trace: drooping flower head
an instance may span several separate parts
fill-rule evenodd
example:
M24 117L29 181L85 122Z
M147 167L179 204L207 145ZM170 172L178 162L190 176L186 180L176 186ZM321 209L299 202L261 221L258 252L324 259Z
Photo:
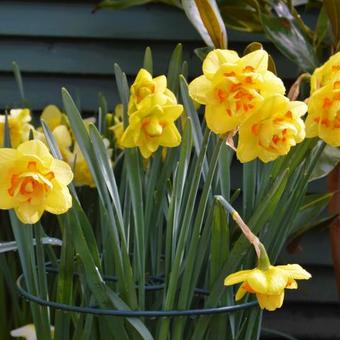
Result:
M31 114L29 109L11 109L9 114L7 118L8 118L8 124L11 143L12 147L17 147L21 143L28 140L30 131L33 127L29 123L31 120ZM0 115L0 146L3 146L4 137L5 119L5 115Z
M243 282L236 293L235 300L237 301L243 298L246 293L256 294L257 299L260 305L261 309L265 309L272 311L282 306L284 298L284 289L297 289L298 286L296 280L308 279L312 276L298 264L287 264L289 265L275 266L269 266L269 269L263 270L257 268L250 270L243 270L229 275L225 280L225 285L232 285Z
M189 92L191 97L199 103L206 105L205 112L205 117L209 129L218 134L224 134L236 129L248 117L258 109L265 97L275 94L285 94L285 89L281 80L268 70L268 54L263 50L258 50L250 53L241 58L238 55L235 51L218 49L209 53L203 63L203 75L193 80L189 85Z
M256 268L249 270L244 270L228 275L225 279L224 284L227 286L243 282L242 283L237 292L235 298L236 302L241 299L248 293L255 294L261 308L273 311L282 306L284 298L284 289L297 289L298 286L296 280L307 279L311 278L311 275L298 264L293 264L274 266L270 264L268 256L264 246L260 244L261 251L258 260L258 265Z
M289 99L281 95L275 95L264 100L258 110L241 124L239 130L239 137L237 149L237 157L242 162L248 162L258 157L264 162L268 162L273 160L280 156L288 153L291 147L303 141L305 137L305 128L303 120L300 118L307 112L307 105L299 101L289 101Z
M53 214L61 214L66 212L72 205L72 198L67 186L72 181L73 175L70 166L63 161L54 159L48 150L45 144L38 140L31 140L19 145L17 149L3 148L0 149L0 163L2 171L2 175L0 181L0 209L14 209L21 222L29 224L35 223L38 221L45 210Z

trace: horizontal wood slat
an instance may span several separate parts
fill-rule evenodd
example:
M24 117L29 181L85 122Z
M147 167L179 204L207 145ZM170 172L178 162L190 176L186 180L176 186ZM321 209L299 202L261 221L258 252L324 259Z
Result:
M83 38L118 39L136 39L167 40L176 41L180 37L181 41L200 40L199 35L190 24L182 11L169 6L155 5L136 7L119 11L107 10L102 10L92 13L95 2L91 3L53 2L0 1L0 35L21 36ZM239 41L249 41L249 34L236 32L230 34L230 40ZM261 35L252 35L252 39L262 41L267 40Z
M280 331L285 332L301 340L307 339L310 340L335 340L340 338L339 306L335 304L331 305L308 303L303 304L287 304L282 308L274 312L265 312L263 317L264 325L262 326ZM280 337L275 337L271 338L277 340L279 339L284 339ZM320 289L327 289L327 287L320 287Z
M66 87L70 92L82 111L92 112L97 110L98 105L97 96L99 92L103 93L108 100L109 107L113 108L114 103L118 103L118 96L113 77L86 77L82 77L35 75L25 74L24 80L25 95L30 105L33 110L40 110L49 104L54 104L62 107L61 94L61 87ZM10 74L0 74L0 86L1 90L0 101L0 107L4 108L9 107L20 107L21 103L18 89L14 77Z
M0 37L0 71L11 71L11 63L14 59L18 64L22 72L31 72L98 75L111 75L113 71L113 63L117 62L128 75L135 75L142 65L145 48L149 45L153 52L155 68L155 74L166 73L170 56L177 42L148 41L128 40L124 41L76 40L61 41L48 39L31 40L20 38L12 39ZM273 57L277 65L279 75L286 79L295 79L299 73L297 67L281 55L271 44L266 44L267 50ZM194 53L194 49L202 46L200 42L183 42L184 57L189 63L190 77L198 75L201 71L201 64L199 59ZM236 50L241 54L246 45L245 43L230 42L230 48Z

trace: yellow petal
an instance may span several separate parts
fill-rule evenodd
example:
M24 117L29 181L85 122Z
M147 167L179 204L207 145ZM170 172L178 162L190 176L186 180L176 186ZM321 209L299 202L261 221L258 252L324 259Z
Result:
M285 288L288 289L297 289L298 287L298 286L297 282L293 279L289 279L287 284Z
M150 81L152 80L152 76L151 75L146 69L142 68L141 68L137 74L134 84L139 83L137 82L143 81L145 80Z
M244 68L248 66L254 67L254 71L259 72L266 72L268 67L268 54L266 51L262 50L256 50L246 55L239 60L239 62L240 66Z
M53 189L50 191L48 193L44 203L45 207L45 210L51 213L56 214L62 214L64 213L71 208L72 204L72 198L69 191L67 187L63 185L61 185L55 181L53 181Z
M163 107L163 111L162 120L174 121L178 119L181 115L183 112L183 106L181 105L168 105L170 106L165 106Z
M238 290L235 296L235 300L238 301L242 299L247 292L243 287L243 285L241 285Z
M286 272L277 267L272 266L265 272L267 279L267 293L270 294L275 295L279 294L283 291L286 286L288 282L288 276Z
M265 97L270 96L276 94L284 95L286 91L283 81L278 77L270 71L266 71L263 76L263 81L260 87L261 91L261 95Z
M47 163L52 162L53 158L48 149L46 145L42 142L38 140L30 140L19 145L17 149L20 152L25 155L32 155L39 158L39 159L43 161L43 163Z
M135 129L131 126L128 126L124 133L123 134L120 140L120 143L123 147L128 148L134 147L137 146L137 141L141 132L139 127Z
M15 201L14 201L12 196L9 195L8 190L9 189L11 185L9 176L5 175L7 176L2 176L2 178L0 180L0 209L10 209L14 207L15 205Z
M247 280L248 276L253 270L243 270L231 274L226 277L224 281L224 285L229 286L229 285L233 285Z
M249 275L247 279L247 281L249 285L255 292L262 293L266 293L268 289L268 283L266 273L263 271L258 269L254 269Z
M206 105L205 116L208 128L212 131L217 134L223 134L233 130L238 127L239 121L238 117L234 115L230 117L227 113L227 111L224 105Z
M161 146L168 147L174 147L178 146L181 142L181 136L176 127L175 124L171 123L172 124L168 124L163 130L162 134L159 138L159 143Z
M143 144L139 146L140 151L143 157L143 158L147 159L151 157L152 153L148 147L147 144Z
M71 147L72 143L72 140L71 135L69 131L65 125L58 125L53 131L53 135L58 145L61 149L63 148L67 148Z
M276 295L256 294L257 299L261 308L261 309L265 309L269 311L273 311L276 309L281 307L283 303L284 297L284 291L281 292L283 293Z
M285 271L290 278L297 279L309 279L311 278L311 274L305 270L299 265L297 264L287 264L289 265L285 265L277 266L278 269Z
M300 117L306 114L308 108L306 104L304 102L298 101L290 101L289 104L289 110L291 111L299 117Z
M0 148L0 166L3 171L3 169L4 166L10 166L16 160L19 155L16 149L4 148Z
M225 50L218 49L211 51L206 57L202 65L204 75L208 78L210 78L217 72L221 65L225 64L226 63L235 63L239 58L237 52L230 50Z
M203 75L194 79L189 85L189 93L192 98L197 102L201 104L208 104L209 102L209 98L211 94L213 88L212 86L212 82L206 78L207 77Z
M27 224L32 224L37 223L40 219L44 211L43 207L40 205L32 205L28 203L23 203L16 207L15 206L15 211L17 216L22 223Z
M40 118L46 123L51 131L52 131L61 123L62 115L58 107L54 105L49 105L45 107L42 113Z
M71 168L66 162L56 159L54 159L51 165L50 171L51 170L52 171L54 175L56 180L60 183L64 185L67 185L72 181L73 177L73 173Z
M156 89L155 90L160 92L164 92L166 90L167 84L167 80L165 76L163 75L156 77L153 80L155 84Z

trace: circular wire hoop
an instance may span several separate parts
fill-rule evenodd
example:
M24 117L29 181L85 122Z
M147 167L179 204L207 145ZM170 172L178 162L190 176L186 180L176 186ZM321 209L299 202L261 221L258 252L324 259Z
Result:
M180 310L171 310L167 311L161 310L152 310L148 311L144 310L125 310L109 309L94 307L93 306L83 307L75 305L65 304L46 300L31 294L24 288L24 278L22 273L17 280L17 287L20 294L27 300L43 306L47 306L59 310L67 312L72 312L105 316L134 317L145 317L149 318L160 317L195 316L221 314L234 312L255 307L259 304L255 301L236 305L211 308ZM199 293L199 288L196 293Z

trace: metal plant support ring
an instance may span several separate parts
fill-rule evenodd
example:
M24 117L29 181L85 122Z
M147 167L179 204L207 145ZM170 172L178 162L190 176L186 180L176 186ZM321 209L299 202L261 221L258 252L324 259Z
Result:
M74 305L59 303L52 301L48 301L31 294L23 287L24 278L22 273L17 280L17 287L20 293L25 299L43 306L46 306L67 312L73 312L87 314L111 316L130 317L148 317L146 318L160 317L195 316L229 313L258 306L256 301L236 305L202 309L179 310L161 311L152 311L138 310L140 311L130 310L104 309L95 307L82 307Z

